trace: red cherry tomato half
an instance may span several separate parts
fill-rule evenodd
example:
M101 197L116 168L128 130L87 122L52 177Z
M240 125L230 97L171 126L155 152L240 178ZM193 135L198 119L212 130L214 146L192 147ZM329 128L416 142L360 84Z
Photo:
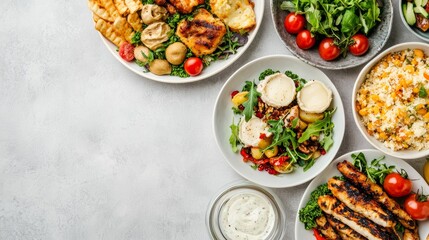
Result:
M357 34L353 36L352 35L353 44L349 46L349 50L353 55L358 56L365 54L369 48L369 41L367 37L363 34Z
M284 22L284 26L287 32L291 34L296 34L298 33L305 28L306 22L305 17L302 15L291 12L285 18Z
M428 219L429 219L429 202L426 196L412 194L405 200L404 205L405 210L413 219L422 221ZM419 199L422 198L424 199Z
M134 60L134 46L131 44L127 42L125 42L121 44L119 50L119 54L123 60L124 58L124 60L129 62L133 60Z
M340 55L341 51L339 47L334 44L334 40L331 38L324 38L319 45L319 54L323 60L330 61L335 59Z
M389 173L385 178L383 185L384 190L388 193L389 196L394 197L402 197L406 196L411 193L412 185L412 181L402 176L401 174L397 173Z
M296 43L299 48L304 49L308 49L314 46L316 42L315 36L314 38L309 30L301 30L298 34L296 38Z
M201 59L196 57L189 57L184 63L184 68L187 73L191 76L196 76L198 75L202 72L203 68L203 63Z

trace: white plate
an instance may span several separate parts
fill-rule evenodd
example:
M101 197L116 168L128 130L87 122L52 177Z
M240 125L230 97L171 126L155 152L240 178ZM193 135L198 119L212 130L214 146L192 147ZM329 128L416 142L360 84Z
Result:
M407 150L395 151L385 146L382 142L378 140L373 136L369 135L359 115L356 110L356 98L357 92L364 81L368 72L370 71L372 67L376 64L384 57L390 53L408 49L419 49L424 50L425 54L429 54L429 44L425 43L415 42L408 42L395 45L385 50L372 60L362 69L357 78L354 85L352 99L351 103L353 111L353 117L356 124L358 128L366 140L374 147L388 155L403 159L415 159L427 156L429 155L429 149L423 150Z
M243 46L238 49L236 54L230 55L228 59L216 61L212 63L208 67L204 68L202 73L199 75L194 77L182 78L174 76L158 76L153 74L149 72L144 72L144 69L133 62L127 62L122 59L119 55L117 51L117 47L104 37L100 34L101 39L107 48L117 60L121 63L127 68L133 72L145 78L150 79L156 81L168 83L186 83L193 82L205 79L214 75L220 72L225 69L238 59L248 48L252 42L256 35L260 27L264 12L264 1L256 0L258 1L254 1L254 9L256 17L256 27L249 33L248 38L248 42Z
M213 122L214 135L217 143L226 160L235 171L248 180L263 186L277 188L292 187L306 182L317 176L324 169L325 169L334 158L341 144L343 138L345 127L345 121L343 105L339 94L335 87L328 77L320 70L305 63L292 56L278 55L273 55L260 58L248 63L235 72L227 81L222 88L217 98L214 109ZM319 80L332 90L333 94L333 99L331 106L337 109L332 118L333 123L335 124L333 137L334 143L331 149L324 155L320 157L310 169L304 172L302 168L298 168L292 174L282 174L275 176L252 169L249 165L243 162L240 154L232 152L229 142L230 133L230 126L234 117L236 117L235 124L239 120L233 113L231 109L233 105L230 100L230 93L235 90L241 90L246 80L253 80L257 81L260 73L269 68L283 72L289 70L307 80Z
M300 202L295 221L295 240L308 239L315 239L312 231L308 230L305 230L304 225L299 220L299 210L303 208L309 200L311 192L320 185L326 183L328 179L334 176L339 176L342 174L336 169L336 164L345 160L352 162L352 154L362 152L365 156L366 160L369 162L374 159L378 158L382 156L386 156L382 162L386 163L388 166L395 165L397 170L403 169L407 172L410 179L413 179L413 186L412 190L415 192L419 189L423 188L424 193L429 193L429 187L419 173L407 163L401 159L389 156L377 150L367 149L348 153L336 159L316 178L308 186ZM426 237L429 233L429 220L425 221L419 223L419 227L420 239L426 239Z

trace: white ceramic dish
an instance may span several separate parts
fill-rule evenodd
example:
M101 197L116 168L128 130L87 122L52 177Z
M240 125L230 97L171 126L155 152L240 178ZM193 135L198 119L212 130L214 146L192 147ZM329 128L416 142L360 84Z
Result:
M325 169L334 158L342 142L345 128L345 121L343 105L339 94L335 87L328 77L320 70L305 63L292 56L278 55L273 55L260 58L248 63L235 72L226 82L218 95L214 109L213 122L214 135L217 143L226 160L235 171L248 180L263 186L277 188L292 187L306 182L317 176L324 169ZM333 99L331 106L337 109L333 116L332 120L335 124L333 140L334 144L330 150L324 155L320 157L310 169L305 172L300 168L289 174L282 174L275 176L252 169L249 165L243 162L240 154L232 152L228 139L231 133L229 127L235 117L231 109L233 105L230 100L230 93L235 90L242 89L246 80L257 80L260 73L269 68L283 72L290 70L301 77L307 80L319 80L332 90L333 94ZM234 122L239 122L237 117Z
M416 27L414 26L410 26L406 21L404 17L404 15L402 11L402 4L408 1L403 0L399 0L401 1L398 1L398 8L399 14L401 18L402 22L409 31L416 36L421 39L427 42L429 42L429 30L428 32L424 32L420 30Z
M367 150L363 150L351 152L344 155L340 157L335 160L316 178L309 184L300 202L295 222L295 240L310 239L315 239L312 231L305 229L303 224L299 221L299 209L302 209L309 200L311 192L316 188L322 184L326 183L328 179L334 176L341 176L340 172L336 169L336 164L345 160L352 161L351 154L362 152L365 156L368 162L381 156L386 155L381 152L373 149L369 149ZM413 186L412 190L416 192L417 190L422 188L425 193L429 193L429 187L425 181L419 173L412 167L404 161L398 158L388 156L381 162L385 162L388 166L393 165L398 169L404 169L408 174L410 179L413 179ZM419 229L420 239L426 239L426 237L429 233L429 220L419 222Z
M254 1L255 4L254 9L256 16L256 27L249 33L248 38L248 42L243 46L238 49L236 54L230 55L228 59L216 61L211 64L207 67L203 69L203 72L199 75L194 77L182 78L174 76L158 76L153 74L149 72L144 72L144 69L133 62L127 62L122 59L116 50L118 48L100 34L101 39L107 48L118 61L131 71L145 78L156 81L160 82L171 83L186 83L198 81L208 78L220 72L225 69L238 59L248 48L251 44L257 33L260 27L264 12L264 1Z
M386 50L380 54L372 60L363 68L358 76L354 86L352 98L352 109L357 109L356 108L356 94L364 80L366 75L376 63L389 53L403 50L408 49L412 49L416 48L424 50L427 55L429 55L429 44L416 42L409 42L407 43L402 43L391 47ZM363 124L358 113L354 110L353 113L354 120L358 128L367 141L373 146L388 155L403 159L414 159L423 157L429 155L429 149L420 151L412 150L394 151L391 149L384 146L382 142L378 141L374 136L370 136L366 130L366 128Z

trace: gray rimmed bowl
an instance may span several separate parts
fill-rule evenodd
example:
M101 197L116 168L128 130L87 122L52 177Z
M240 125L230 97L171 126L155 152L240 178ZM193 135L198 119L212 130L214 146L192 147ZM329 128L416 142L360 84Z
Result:
M271 10L273 22L279 37L284 43L289 51L295 55L298 58L307 63L316 67L327 69L335 70L352 68L358 66L367 62L376 56L385 45L390 35L393 19L393 8L391 0L382 0L383 5L380 16L381 20L374 29L372 29L368 37L370 43L370 47L367 53L361 56L355 56L349 53L344 57L341 56L335 60L331 61L326 61L321 58L318 52L318 41L312 49L307 50L303 50L298 47L295 42L295 36L286 32L283 22L286 16L289 12L280 9L280 5L285 0L271 0Z
M402 9L402 4L408 2L404 0L399 0L398 2L399 4L399 8L398 6L400 16L403 23L408 30L416 36L421 39L427 42L429 42L429 31L425 32L422 31L417 28L418 27L408 25L408 24L405 19L404 16Z

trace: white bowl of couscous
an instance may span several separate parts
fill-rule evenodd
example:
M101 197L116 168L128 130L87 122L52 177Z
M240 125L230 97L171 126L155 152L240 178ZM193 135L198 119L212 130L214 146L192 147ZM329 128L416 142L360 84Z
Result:
M429 155L429 44L416 42L409 42L400 44L390 47L367 64L360 73L354 85L352 103L354 120L364 137L376 148L389 155L404 159L412 159L424 157Z

